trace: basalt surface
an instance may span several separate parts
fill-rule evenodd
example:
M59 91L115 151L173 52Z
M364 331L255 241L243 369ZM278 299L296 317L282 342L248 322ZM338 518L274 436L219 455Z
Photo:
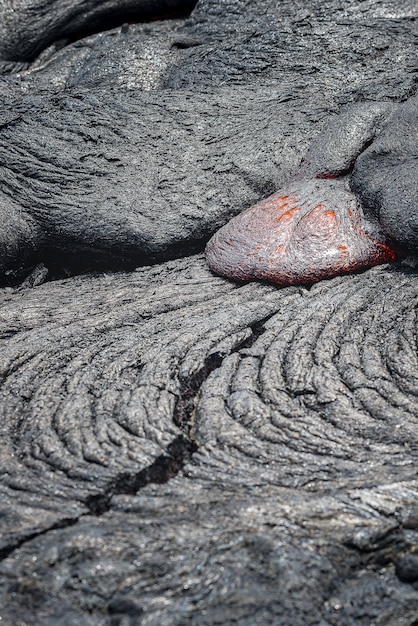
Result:
M2 617L5 624L218 624L414 624L418 615L417 520L418 485L416 479L417 429L416 272L405 265L376 268L360 275L323 281L310 289L302 287L281 288L255 283L239 285L212 276L201 255L123 274L80 277L2 293L2 442L1 446L2 558L0 571Z
M211 235L231 217L274 192L297 170L313 139L317 142L350 110L353 129L360 126L358 112L365 102L391 112L353 165L349 134L323 150L342 164L348 152L350 184L373 220L393 214L392 183L403 207L414 205L414 133L415 5L409 2L258 2L203 0L186 19L181 14L192 6L173 3L175 19L123 26L94 35L89 16L93 3L68 2L71 12L83 14L79 31L68 20L42 21L54 3L10 2L0 7L0 24L15 20L1 41L0 170L2 281L0 296L0 558L0 623L9 626L263 625L304 626L415 626L418 622L418 484L416 479L418 418L417 320L418 276L414 257L308 286L279 287L261 282L236 283L212 274L201 251ZM409 221L387 220L387 227L412 232ZM36 19L29 28L28 6Z
M0 243L3 249L0 272L3 283L19 279L41 260L57 274L97 268L134 267L140 264L176 257L202 250L209 237L234 215L277 190L296 171L311 142L348 103L377 101L397 105L414 94L416 71L416 26L413 3L403 5L375 2L321 3L271 3L222 2L201 2L188 19L124 26L63 45L61 29L51 27L52 43L31 63L9 62L0 86L3 104L0 122L0 209L3 226ZM416 170L416 157L407 171L393 174L411 186ZM392 146L398 136L396 123L385 140ZM415 115L408 121L415 133L418 123ZM358 187L363 185L364 174L359 174ZM415 204L410 199L402 204L409 208ZM12 35L18 43L20 30Z

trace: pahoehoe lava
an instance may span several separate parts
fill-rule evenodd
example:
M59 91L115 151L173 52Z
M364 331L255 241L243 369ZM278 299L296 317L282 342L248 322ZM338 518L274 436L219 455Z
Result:
M71 2L51 1L50 6L42 0L8 0L1 9L0 36L0 60L12 61L32 61L44 49L55 41L62 45L67 42L125 24L131 21L143 21L170 18L187 15L196 4L196 0L106 0L98 2L94 0L75 0Z
M151 623L200 624L201 610L206 611L208 625L217 622L305 624L361 625L405 623L418 609L413 569L417 533L416 500L417 361L416 340L417 274L399 266L374 268L360 275L336 278L313 286L282 289L259 283L240 285L212 276L202 255L122 274L82 277L48 283L27 291L4 290L2 297L2 438L1 451L2 551L5 557L0 565L1 614L6 624L16 623L17 616L29 624L41 624L43 619L75 621L91 626L128 616ZM177 454L172 445L181 440L194 448L164 485ZM181 392L191 426L187 434L173 422ZM185 382L194 379L192 405Z
M372 145L351 146L350 165L354 165L353 182L369 223L397 226L396 238L412 229L397 218L391 188L395 187L403 209L415 207L416 153L412 137L417 124L414 100L414 24L406 7L399 11L400 18L382 16L371 0L366 7L351 0L349 10L338 4L328 12L318 0L310 0L310 19L299 5L271 1L262 5L234 0L230 6L207 0L196 7L189 18L119 27L61 47L55 42L24 67L4 50L0 55L11 67L0 79L1 112L0 117L0 284L16 284L42 262L52 277L71 275L85 271L135 267L201 251L211 236L228 220L282 186L295 171L319 130L318 148L325 149L327 129L340 110L348 134L335 133L336 147L342 149L364 118L354 104L364 102L366 107L387 109L369 131ZM0 6L0 25L8 30L8 45L15 45L28 30L39 39L46 16L38 8L46 3L22 0L22 11L10 11L15 3ZM375 244L363 246L340 244L352 250L340 261L351 269L377 253ZM69 4L87 20L94 2L73 0ZM58 42L63 16L54 13L48 36ZM341 175L327 183L331 193L344 187ZM40 23L39 33L27 19L33 14ZM410 97L409 114L396 116ZM324 203L325 190L313 206ZM27 2L33 7L27 14L23 9ZM119 2L108 1L116 10Z
M333 120L312 146L297 172L278 192L235 217L212 237L206 248L206 257L210 267L220 275L239 280L264 279L282 285L313 282L395 260L395 249L415 253L418 246L418 196L417 191L418 153L417 142L408 138L418 129L418 100L415 96L402 106L395 116L391 105L371 103L351 106L338 118ZM355 171L354 184L362 195L370 214L366 218L362 205L350 187L350 176L355 167L355 160L366 148L366 154ZM382 117L387 114L389 131L385 132ZM376 160L381 169L376 172ZM377 134L378 138L375 146L373 140Z
M94 19L95 9L122 24L121 8L132 7L137 17L151 9L191 7L177 0L10 0L0 3L0 283L0 463L0 625L11 626L213 626L233 623L239 626L414 626L418 619L417 344L418 276L413 255L417 243L416 162L416 1L405 0L200 0L188 18L128 24L93 34L110 23ZM231 281L212 273L203 254L206 242L230 219L284 187L288 197L302 194L321 218L323 239L315 263L329 277L329 265L323 263L329 227L338 219L351 232L349 244L334 239L330 249L346 246L351 269L389 244L399 254L395 262L305 285L281 286L261 281ZM276 224L292 224L298 208L287 197ZM301 273L300 237L289 273ZM353 215L339 211L350 204Z

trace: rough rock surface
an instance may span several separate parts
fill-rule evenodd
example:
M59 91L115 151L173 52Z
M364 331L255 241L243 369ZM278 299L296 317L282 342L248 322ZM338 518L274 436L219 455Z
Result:
M74 37L78 38L92 32L97 32L110 28L118 23L122 24L131 20L148 20L160 17L168 17L187 12L197 3L193 0L72 0L64 2L60 0L5 0L0 10L2 19L0 23L0 59L7 61L30 61L51 42L70 40Z
M275 190L298 166L311 141L345 105L370 100L387 103L402 117L414 95L415 3L384 0L273 2L202 0L187 20L123 27L60 46L61 32L51 29L44 40L50 43L33 63L3 52L0 115L0 193L2 268L5 281L25 280L0 290L0 557L0 623L9 626L263 625L303 626L415 626L418 622L417 344L416 321L418 280L414 259L303 287L280 288L262 283L237 284L212 275L201 253L190 257L227 218ZM358 158L352 176L372 215L383 214L389 200L379 174L387 170L388 140L400 159L390 163L399 192L413 189L409 135L397 133L397 122ZM114 266L147 263L134 271L73 274L89 267ZM67 271L68 279L48 280Z
M386 126L373 143L360 155L355 164L352 180L352 187L360 199L368 213L377 217L384 231L395 240L401 241L404 247L416 251L418 246L418 97L414 96L404 103L389 117Z
M0 82L0 94L3 98L0 132L0 213L3 226L0 245L7 250L0 262L0 276L6 282L22 276L36 261L63 266L70 272L97 267L127 267L199 251L211 235L231 217L277 189L296 170L311 141L345 103L363 101L401 101L413 94L417 55L414 3L396 9L392 3L370 2L320 2L300 3L271 1L263 3L234 0L221 3L207 0L199 4L189 19L162 26L133 25L86 38L57 50L57 42L24 71L19 66Z
M225 624L412 624L418 615L417 571L405 559L413 559L417 540L417 368L416 333L417 275L405 266L381 267L357 276L324 281L311 288L279 288L253 283L240 286L211 275L201 255L125 274L80 277L2 293L1 325L2 339L2 561L0 572L3 623L55 624L61 614L65 624Z

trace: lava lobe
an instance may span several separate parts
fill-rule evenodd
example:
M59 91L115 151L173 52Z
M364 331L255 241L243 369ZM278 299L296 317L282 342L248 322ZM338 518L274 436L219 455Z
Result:
M395 253L378 227L365 219L361 206L354 194L346 189L345 179L303 179L296 176L281 190L235 217L215 234L207 244L206 253L207 262L213 271L226 277L239 280L263 279L282 285L317 282L322 279L356 271L394 260Z

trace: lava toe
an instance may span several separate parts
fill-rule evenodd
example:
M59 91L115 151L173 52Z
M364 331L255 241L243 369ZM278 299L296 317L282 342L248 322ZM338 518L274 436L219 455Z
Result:
M264 279L281 285L311 283L338 275L360 270L394 260L394 252L377 226L366 221L356 197L346 189L344 179L326 180L295 180L278 192L234 218L214 235L207 245L206 256L209 265L213 271L226 277L239 280Z

